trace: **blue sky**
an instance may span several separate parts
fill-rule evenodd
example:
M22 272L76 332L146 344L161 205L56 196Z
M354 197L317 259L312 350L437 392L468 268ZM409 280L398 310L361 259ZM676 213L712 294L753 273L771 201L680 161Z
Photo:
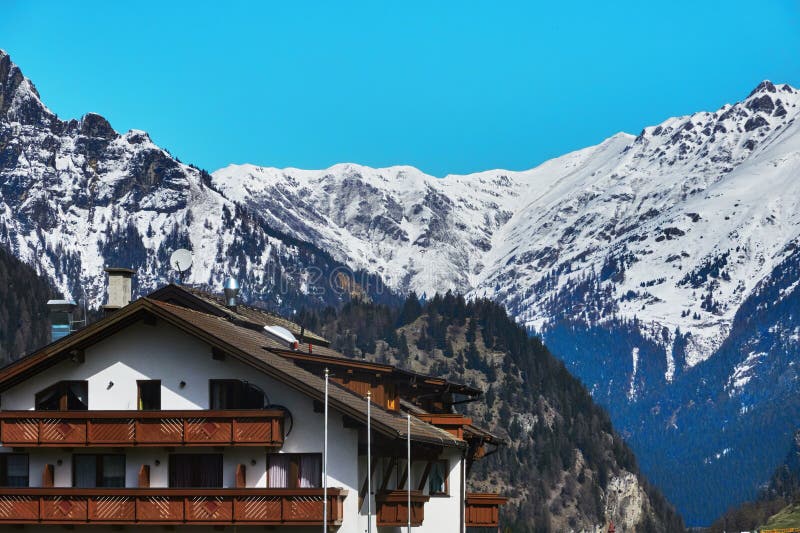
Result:
M74 118L92 110L105 115L117 130L146 129L155 141L182 159L212 171L233 162L320 169L344 160L375 166L411 164L437 176L496 168L525 169L565 152L593 144L619 131L637 132L670 116L712 109L743 98L762 78L800 86L800 2L792 1L544 2L347 2L135 2L81 2L4 0L0 9L0 45L36 84L45 103L63 118Z

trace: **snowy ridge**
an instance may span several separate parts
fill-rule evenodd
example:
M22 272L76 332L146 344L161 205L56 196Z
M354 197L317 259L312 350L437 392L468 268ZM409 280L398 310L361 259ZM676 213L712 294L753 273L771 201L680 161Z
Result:
M326 249L343 263L377 272L394 288L428 294L452 289L501 300L523 323L541 330L557 315L596 321L577 307L555 308L550 301L567 283L601 271L610 262L616 265L614 275L603 283L611 286L615 303L598 317L637 318L660 340L662 331L691 333L685 364L692 366L711 355L725 338L739 304L785 255L786 247L800 235L800 181L794 179L800 169L800 138L797 121L800 93L791 87L763 82L741 103L673 119L644 129L638 137L620 133L598 145L559 157L526 172L496 171L437 179L411 167L370 168L348 163L317 171L232 165L213 173L213 182L228 198L254 209L290 234Z

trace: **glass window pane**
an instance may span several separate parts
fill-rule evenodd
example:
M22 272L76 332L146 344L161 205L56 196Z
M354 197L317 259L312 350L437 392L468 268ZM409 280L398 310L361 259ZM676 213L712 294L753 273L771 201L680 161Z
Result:
M220 381L212 380L211 385L211 394L210 409L231 409L236 408L235 404L236 386L241 384L240 383L228 381Z
M104 455L102 458L102 487L124 487L125 483L125 455Z
M96 477L97 455L74 455L73 461L74 469L73 475L74 481L74 486L78 488L92 488L96 487Z
M267 456L268 462L268 488L288 488L288 477L290 461L290 457L285 454L270 454Z
M88 410L88 386L87 382L84 381L80 382L70 382L67 389L67 408L70 410Z
M302 455L300 458L299 486L302 488L317 488L321 487L321 470L322 466L321 455L317 454L310 454L308 455Z
M261 409L265 407L265 393L258 387L250 384L246 384L245 389L245 396L244 403L241 407L245 409Z
M221 454L172 454L169 458L169 487L215 488L222 487L222 473L223 463Z
M54 411L60 409L59 401L60 401L59 386L53 386L36 394L36 410Z
M445 478L446 474L443 462L433 462L429 477L429 494L441 494L445 492Z
M151 380L145 381L143 380L138 382L139 392L139 403L138 408L141 410L157 410L161 409L161 382L158 380Z
M29 477L28 456L21 454L11 454L6 455L7 465L7 486L12 487L27 487L29 483Z

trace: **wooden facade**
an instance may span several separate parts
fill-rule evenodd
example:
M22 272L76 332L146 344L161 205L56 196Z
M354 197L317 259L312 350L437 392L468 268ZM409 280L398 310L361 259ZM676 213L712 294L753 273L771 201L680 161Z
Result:
M464 427L472 424L472 419L460 414L440 413L442 414L416 414L415 416L421 420L436 426L448 432L457 438L464 439Z
M79 524L158 525L285 525L306 526L322 524L323 515L323 489L141 489L1 488L0 493L0 524L52 524L75 525ZM341 525L343 517L343 502L347 491L334 488L328 488L328 522L334 526Z
M498 494L488 493L467 493L465 505L465 522L467 527L497 527L499 524L499 510L501 506L507 502L507 498L503 497Z
M178 411L0 411L0 441L6 447L96 447L181 446L262 446L280 448L283 443L283 430L284 412L280 410L236 411L185 410Z
M390 526L406 526L408 522L408 491L404 490L385 490L377 493L375 497L376 505L376 525L379 527ZM411 491L411 523L412 527L418 527L422 525L424 518L424 504L429 501L430 497L418 490L416 491Z

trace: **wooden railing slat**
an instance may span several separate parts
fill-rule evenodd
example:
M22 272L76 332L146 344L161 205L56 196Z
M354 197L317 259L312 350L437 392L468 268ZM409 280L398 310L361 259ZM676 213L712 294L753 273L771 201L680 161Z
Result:
M218 445L282 446L283 441L282 426L283 412L274 410L234 410L230 411L186 410L177 411L0 411L0 438L5 446L30 447L34 446L69 447L114 446L118 447L180 445L199 446ZM174 436L168 430L170 422L181 429Z

